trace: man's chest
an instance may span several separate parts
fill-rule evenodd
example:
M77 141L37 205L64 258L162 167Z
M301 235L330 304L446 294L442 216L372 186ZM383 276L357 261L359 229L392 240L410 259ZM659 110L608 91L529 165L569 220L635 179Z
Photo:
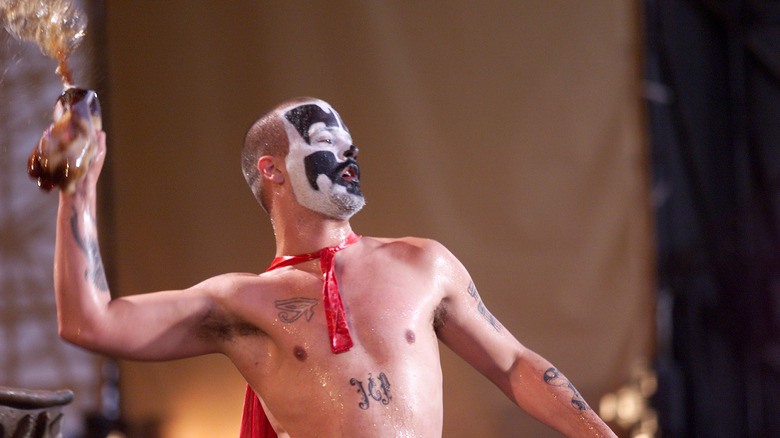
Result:
M404 343L415 342L423 332L432 335L434 314L441 299L431 282L418 276L411 270L404 267L385 266L380 269L360 263L336 266L336 275L339 296L343 305L346 323L354 342L374 346L384 345L390 348L398 342ZM328 305L324 299L322 273L315 269L296 269L283 273L284 281L279 281L279 287L255 301L242 304L239 309L247 320L254 321L280 349L294 351L329 348Z

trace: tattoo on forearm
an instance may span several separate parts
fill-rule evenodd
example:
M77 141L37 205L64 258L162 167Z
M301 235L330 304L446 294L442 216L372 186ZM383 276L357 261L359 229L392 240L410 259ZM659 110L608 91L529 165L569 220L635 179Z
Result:
M504 328L499 321L490 313L484 304L477 290L473 281L470 281L467 292L475 301L479 312L491 325L496 331L500 331Z
M371 399L384 405L388 405L392 399L390 392L390 383L385 373L381 372L376 380L375 380L370 372L365 386L363 381L352 378L350 380L350 385L357 387L357 392L361 398L357 406L361 409L366 410L370 407Z
M78 246L86 256L88 266L85 271L85 278L89 279L100 291L106 292L109 290L98 242L95 238L91 238L81 233L79 229L78 212L73 208L73 213L70 220L71 230L73 236Z
M573 393L571 403L574 408L583 411L591 409L580 394L569 380L555 368L551 367L545 371L543 378L546 383L552 386L567 388Z
M319 302L315 299L300 297L275 301L275 307L280 311L278 315L281 321L287 323L292 323L303 317L304 317L306 321L310 321L314 314L314 308Z

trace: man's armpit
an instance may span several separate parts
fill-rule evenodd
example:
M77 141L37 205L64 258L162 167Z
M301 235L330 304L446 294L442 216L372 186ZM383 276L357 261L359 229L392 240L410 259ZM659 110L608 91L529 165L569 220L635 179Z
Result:
M214 310L209 310L202 316L197 328L197 336L202 339L206 340L227 341L231 341L239 337L254 336L261 335L263 332L256 326L240 318L234 317L229 317Z

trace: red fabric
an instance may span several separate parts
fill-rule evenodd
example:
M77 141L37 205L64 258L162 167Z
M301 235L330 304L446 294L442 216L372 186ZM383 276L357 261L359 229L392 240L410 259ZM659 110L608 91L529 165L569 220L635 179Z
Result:
M252 389L247 385L240 432L240 438L277 438L277 435L269 421L258 398Z
M348 351L353 344L348 328L335 274L333 261L336 253L358 241L360 236L352 232L345 240L335 247L328 247L312 253L293 256L284 256L275 258L267 271L320 258L321 269L324 275L323 290L323 301L331 347L333 353L340 353Z
M266 272L279 268L313 260L319 258L324 277L323 282L323 300L331 348L334 354L346 352L354 345L348 329L345 312L338 288L333 262L335 253L351 245L362 237L352 232L343 242L336 246L324 248L314 253L292 256L284 256L275 258ZM277 436L264 411L259 399L251 388L247 384L240 434L240 438L276 438Z

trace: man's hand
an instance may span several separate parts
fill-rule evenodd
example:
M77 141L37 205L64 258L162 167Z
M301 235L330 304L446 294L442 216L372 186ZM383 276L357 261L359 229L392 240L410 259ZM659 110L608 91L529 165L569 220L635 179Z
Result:
M94 91L77 88L69 88L62 93L55 104L53 112L53 122L42 135L40 140L33 150L28 162L28 172L33 178L37 178L39 187L48 192L57 185L66 193L73 193L77 182L84 178L98 151L98 137L96 133L103 128L99 102Z

